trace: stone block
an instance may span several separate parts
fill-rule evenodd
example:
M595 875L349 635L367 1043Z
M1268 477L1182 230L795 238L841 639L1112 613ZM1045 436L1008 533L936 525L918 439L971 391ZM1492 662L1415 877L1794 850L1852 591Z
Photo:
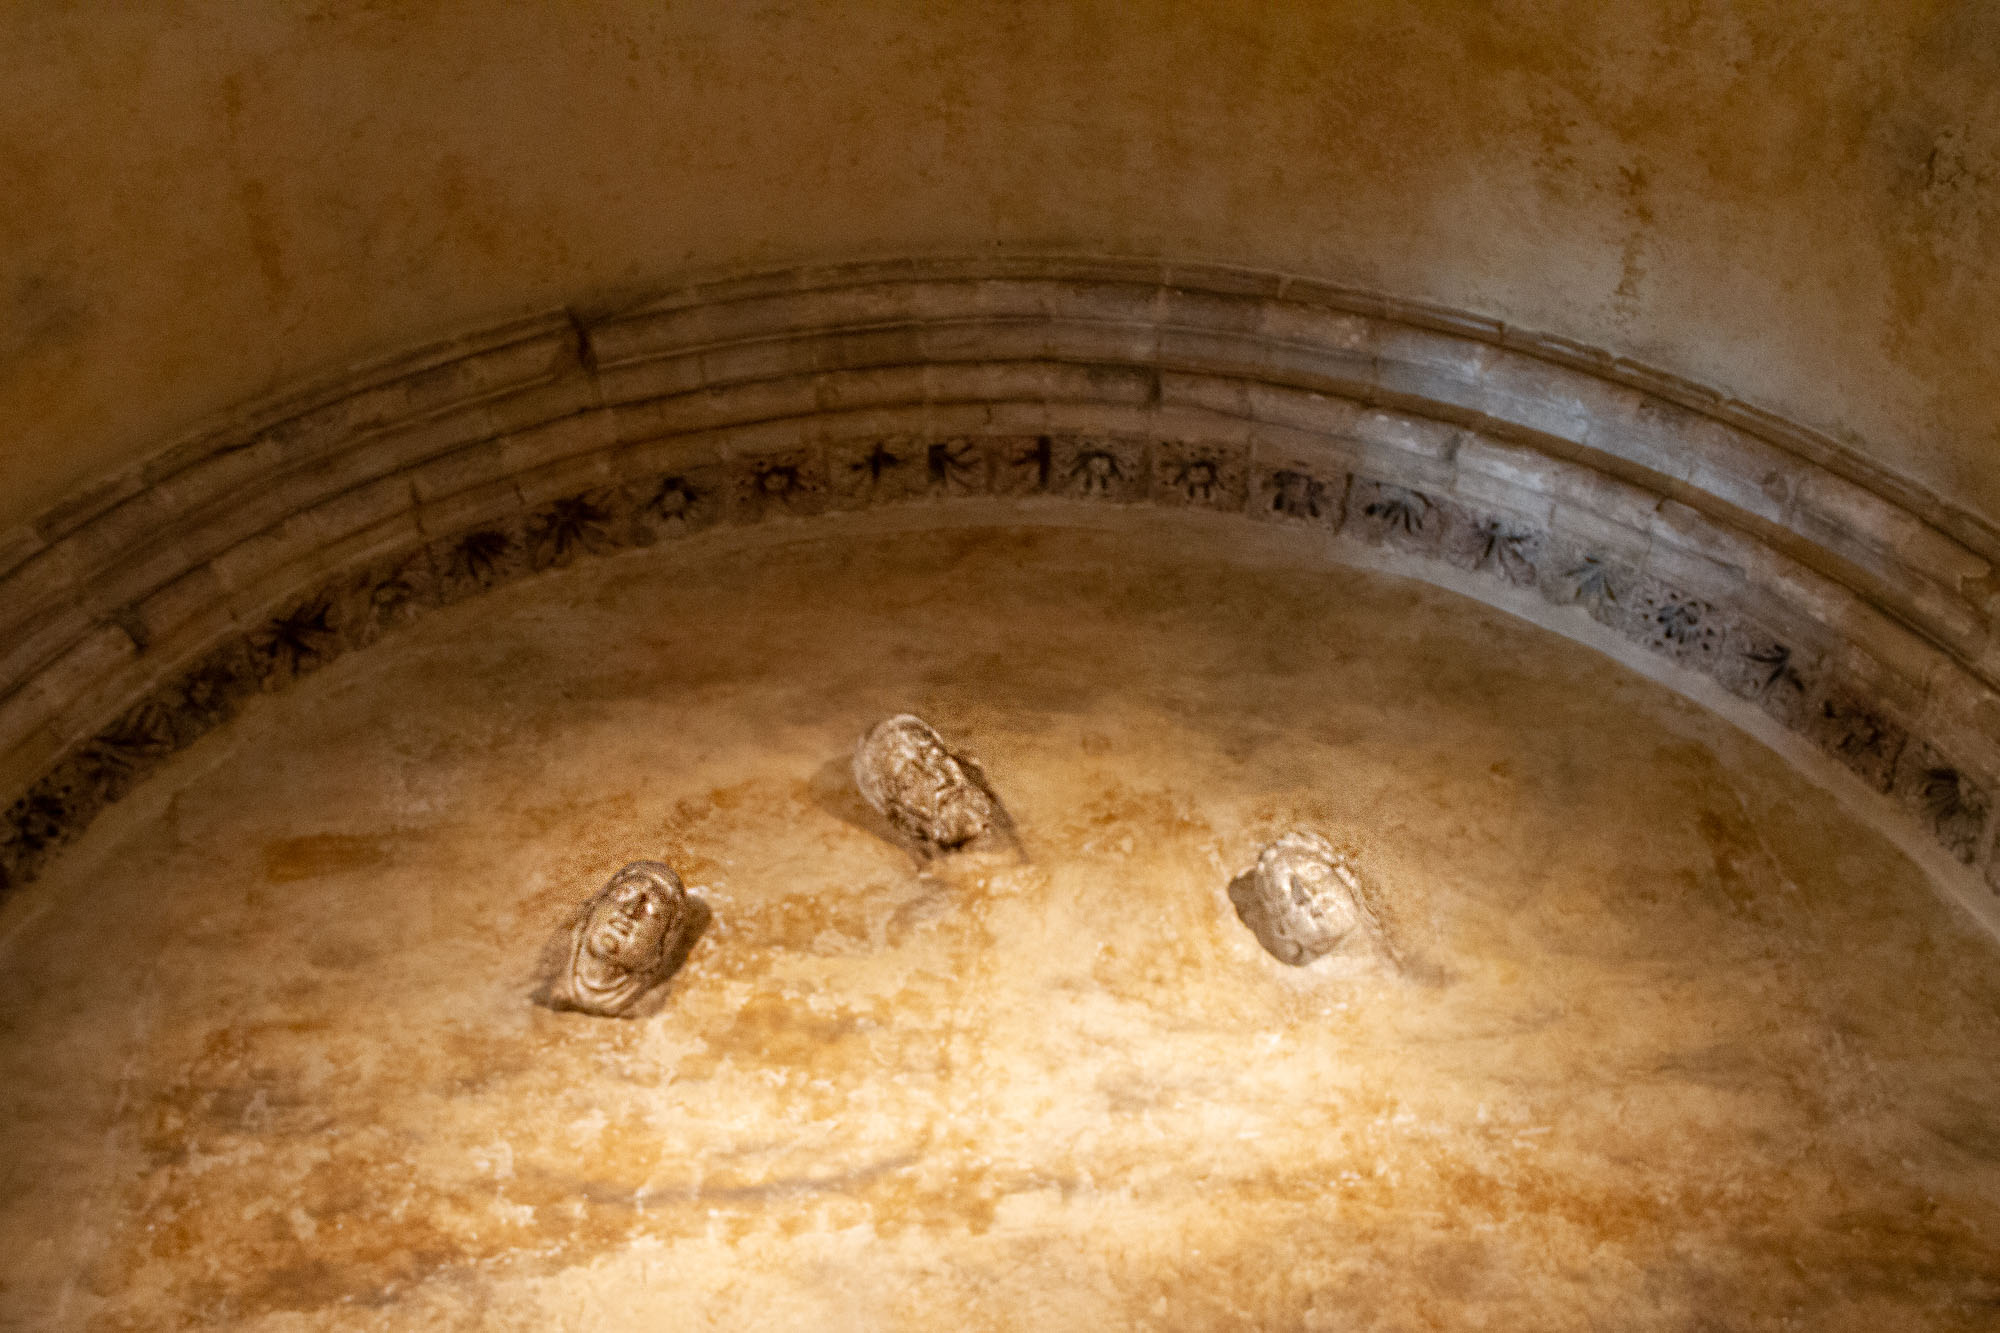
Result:
M1989 563L1941 532L1865 488L1816 468L1801 479L1793 505L1794 524L1802 532L1872 569L1886 558L1938 583L1955 588L1962 579L1977 580L1990 573Z
M1540 531L1546 531L1550 526L1553 504L1546 495L1538 491L1519 488L1500 478L1476 472L1459 471L1440 487L1442 493L1474 510L1489 511Z
M294 514L214 555L207 563L230 594L232 605L240 605L238 594L257 586L273 571L309 557L324 544L324 533L309 515Z
M540 467L516 474L514 483L525 509L532 510L556 500L590 490L603 488L613 482L608 451L554 460Z
M546 467L607 450L618 443L609 418L599 413L566 417L539 427L499 438L500 451L507 472L517 476Z
M319 526L323 539L329 543L413 510L416 503L410 480L402 475L391 475L330 497L306 513Z
M47 613L24 622L13 632L0 640L0 695L19 688L43 667L88 633L98 617L91 609L79 603L69 602L50 608Z
M616 406L682 396L698 392L706 386L707 380L701 353L688 352L680 355L656 357L614 365L601 365L595 376L598 394L605 405Z
M1144 409L1144 432L1158 439L1172 439L1195 444L1249 446L1254 424L1240 417L1219 415L1199 408L1175 404L1155 404Z
M588 339L600 377L628 370L637 364L661 360L681 359L690 350L718 341L709 321L714 308L706 304L591 322L587 327Z
M1553 499L1559 492L1559 481L1565 470L1575 465L1560 462L1537 450L1505 443L1467 431L1460 431L1453 459L1454 465L1461 477L1474 476L1489 477L1505 482L1513 490L1532 493Z
M503 438L492 438L465 446L416 466L404 474L418 500L427 506L459 493L504 482L513 470Z
M975 307L986 314L1041 313L1052 319L1073 322L1084 321L1149 329L1157 324L1160 316L1161 289L1150 281L1112 280L1108 277L1097 280L1055 280L1034 282L1020 299L1001 302L992 299L993 288L1003 284L976 283ZM936 309L928 303L924 307L928 314Z
M0 699L0 811L33 785L55 762L62 752L63 746L52 725L30 723L24 732L17 725L26 718L13 717L8 711L11 700Z
M1631 525L1608 518L1592 508L1560 500L1553 508L1550 525L1552 531L1570 539L1591 554L1620 561L1636 568L1643 565L1649 554L1652 539L1646 527Z
M1170 407L1198 410L1224 417L1248 420L1254 416L1251 400L1251 383L1244 380L1189 372L1161 371L1158 378L1160 403Z
M1056 380L1055 367L1024 363L999 367L981 364L951 365L906 365L863 370L831 371L818 374L812 380L799 382L807 394L795 408L786 408L776 395L757 412L732 412L732 420L805 414L818 410L847 410L922 403L934 399L973 399L1012 396L1001 384L1021 385L1019 392L1041 397Z
M1013 400L978 404L960 404L955 406L976 407L984 413L983 433L998 436L1037 435L1061 428L1061 424L1054 420L1055 406L1046 402Z
M87 580L126 561L135 552L156 541L181 520L181 514L170 503L170 496L150 488L120 502L70 532L59 544L73 552L76 569Z
M1487 417L1507 423L1510 428L1581 445L1599 424L1624 405L1619 389L1603 381L1577 372L1544 358L1509 349L1496 349L1485 363L1480 375L1478 400L1468 403Z
M601 401L596 382L589 376L578 373L494 396L461 414L456 414L453 419L482 426L486 434L505 434L530 429L564 417L600 409ZM448 440L450 444L465 442L478 437L469 434Z
M1047 404L1047 429L1053 434L1076 435L1119 435L1148 438L1157 432L1155 419L1148 405L1123 403L1104 403L1082 400L1068 402L1058 401Z
M123 608L183 575L194 563L186 551L167 533L161 539L128 555L126 559L110 566L89 582L76 600L77 604L102 617L113 617Z
M1709 418L1699 418L1683 434L1680 445L1690 461L1685 473L1688 483L1734 507L1772 523L1785 524L1794 497L1807 469L1803 463L1778 449L1746 433Z
M175 660L194 646L194 641L205 643L227 631L234 619L226 605L227 590L213 571L205 565L185 572L179 579L160 588L133 608L147 638L146 653Z
M146 479L140 470L132 470L113 477L96 481L66 496L40 514L33 522L33 530L41 544L51 544L66 538L80 529L99 523L143 491Z
M869 360L864 351L873 333L845 334L835 342L852 340L853 354L845 359L823 339L784 335L767 336L708 347L699 353L699 369L704 386L710 389L731 389L743 385L772 380L805 380L821 370L849 365L864 366L883 362Z
M1316 351L1333 362L1346 364L1342 378L1369 378L1376 349L1375 323L1370 318L1309 302L1287 299L1275 299L1259 302L1257 332L1269 341L1296 344Z
M521 495L512 479L503 479L426 501L418 508L416 516L419 527L427 539L447 538L470 529L515 518L523 507Z
M1611 526L1650 533L1663 497L1659 493L1615 478L1582 464L1559 460L1556 475L1556 496L1564 513L1587 511Z
M78 700L96 700L108 682L131 667L138 653L129 635L114 625L98 624L73 642L60 655L42 667L34 676L32 688L40 695L52 718L70 718ZM60 721L55 729L64 740L74 740L78 735Z
M1252 421L1317 434L1359 438L1365 409L1352 399L1295 387L1251 381L1244 384L1243 400Z
M1166 286L1160 289L1155 308L1157 320L1166 327L1250 335L1259 331L1264 317L1263 302L1240 295L1185 287Z
M1248 439L1253 451L1260 456L1283 457L1286 461L1312 460L1322 464L1324 471L1345 473L1353 470L1361 451L1346 437L1261 423L1251 426Z
M713 455L719 458L769 454L817 447L811 436L811 418L781 418L733 425L691 439L712 442Z
M19 566L44 548L45 543L31 525L24 524L0 533L0 595L4 595L5 581Z

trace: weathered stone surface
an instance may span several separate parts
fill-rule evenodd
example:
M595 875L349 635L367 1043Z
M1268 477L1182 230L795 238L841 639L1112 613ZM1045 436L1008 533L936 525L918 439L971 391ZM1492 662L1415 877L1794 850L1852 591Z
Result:
M1240 918L1270 955L1291 966L1303 966L1334 950L1358 930L1364 930L1369 915L1359 878L1347 859L1320 835L1295 831L1284 834L1260 851L1256 864L1229 884L1227 893Z

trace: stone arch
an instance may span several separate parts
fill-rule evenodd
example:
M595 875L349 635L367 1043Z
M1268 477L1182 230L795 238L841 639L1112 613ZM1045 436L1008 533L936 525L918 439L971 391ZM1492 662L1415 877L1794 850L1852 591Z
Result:
M230 717L250 694L281 687L428 608L581 557L719 531L783 533L802 523L1087 522L1108 511L1159 511L1161 522L1229 523L1328 560L1376 563L1450 586L1618 654L1768 738L1802 766L1827 771L1989 927L2000 921L1992 800L2000 782L2000 655L1987 602L1999 539L1975 520L1865 467L1839 446L1743 405L1572 344L1463 315L1266 273L1135 261L1044 258L870 265L762 275L682 289L612 313L554 312L371 365L203 430L0 542L0 887L19 882L166 756Z

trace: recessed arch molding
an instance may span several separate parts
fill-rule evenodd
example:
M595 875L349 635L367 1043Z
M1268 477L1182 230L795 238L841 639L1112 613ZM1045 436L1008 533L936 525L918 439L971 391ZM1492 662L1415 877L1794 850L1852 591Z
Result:
M601 315L560 310L353 370L302 394L232 414L0 540L0 889L31 879L49 855L168 756L270 692L434 607L575 559L722 527L812 523L829 514L889 507L942 514L963 500L1055 521L1102 506L1143 506L1293 529L1330 552L1374 545L1455 573L1456 586L1533 593L1697 673L1817 747L1990 899L2000 884L1993 805L2000 788L2000 653L1992 607L1998 539L1985 524L1870 468L1835 442L1683 382L1569 343L1468 316L1287 277L1211 266L1056 257L876 264L768 274L690 286Z

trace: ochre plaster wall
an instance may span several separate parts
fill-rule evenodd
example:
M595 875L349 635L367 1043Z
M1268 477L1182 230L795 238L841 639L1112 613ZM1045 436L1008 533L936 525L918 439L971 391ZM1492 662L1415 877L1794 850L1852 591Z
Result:
M2000 517L2000 331L1993 254L2000 250L2000 14L1981 3L1625 4L1556 0L1498 5L995 4L798 6L448 3L258 7L198 0L167 9L14 4L0 19L0 529L156 448L196 420L299 378L533 307L600 305L690 275L850 257L1061 249L1195 258L1281 269L1465 308L1640 358L1836 434L1878 464L1979 512Z

